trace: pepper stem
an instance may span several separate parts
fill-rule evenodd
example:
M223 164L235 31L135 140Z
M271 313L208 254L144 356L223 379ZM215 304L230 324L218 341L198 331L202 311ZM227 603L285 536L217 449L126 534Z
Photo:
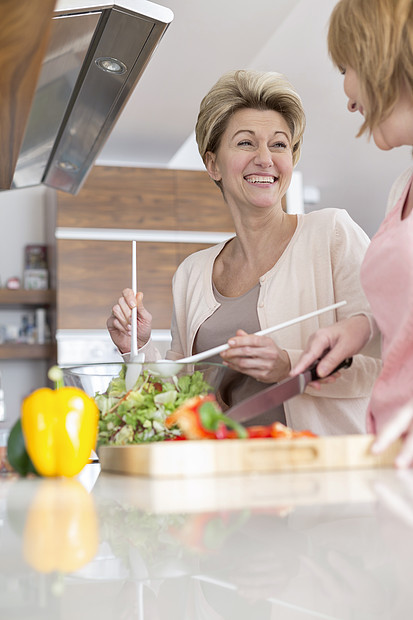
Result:
M212 402L207 402L202 404L199 410L199 414L203 427L208 430L213 431L217 429L219 422L223 422L226 426L235 430L239 438L247 438L248 434L245 428L240 424L234 420L228 417L217 409Z
M231 428L236 431L239 437L243 439L248 437L248 433L246 429L240 424L234 420L226 416L222 416L222 420L225 424L227 427Z
M49 370L48 373L48 377L55 385L55 389L59 389L63 387L64 386L63 377L63 373L60 367L56 366L52 366Z

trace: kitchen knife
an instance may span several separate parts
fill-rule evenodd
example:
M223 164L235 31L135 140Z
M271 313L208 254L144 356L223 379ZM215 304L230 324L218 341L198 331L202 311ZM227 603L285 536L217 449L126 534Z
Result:
M316 368L321 359L318 359L305 371L294 377L285 380L269 387L243 401L227 410L224 414L240 423L249 422L258 416L280 405L291 398L304 392L307 384L320 378L316 372ZM352 363L352 357L346 359L333 370L330 375L341 369L349 368Z

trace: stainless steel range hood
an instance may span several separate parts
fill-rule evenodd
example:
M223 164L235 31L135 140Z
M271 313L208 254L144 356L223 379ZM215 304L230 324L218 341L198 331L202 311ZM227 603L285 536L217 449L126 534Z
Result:
M122 109L143 72L152 54L174 16L169 9L145 0L122 0L115 2L97 4L83 0L58 0L54 14L48 48L44 58L11 186L0 189L11 189L43 184L73 194L77 193L110 133Z

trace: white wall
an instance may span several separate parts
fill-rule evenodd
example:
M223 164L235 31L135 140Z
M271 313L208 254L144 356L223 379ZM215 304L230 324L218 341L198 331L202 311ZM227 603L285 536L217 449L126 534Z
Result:
M46 244L46 199L49 194L50 190L42 187L0 192L0 286L4 287L8 277L18 276L22 280L24 264L24 246L28 244ZM19 417L22 398L35 389L44 385L47 368L47 362L43 361L7 360L0 360L0 369L5 397L6 421L3 425L9 426ZM11 321L19 324L21 311L15 310L4 310L0 309L0 324Z

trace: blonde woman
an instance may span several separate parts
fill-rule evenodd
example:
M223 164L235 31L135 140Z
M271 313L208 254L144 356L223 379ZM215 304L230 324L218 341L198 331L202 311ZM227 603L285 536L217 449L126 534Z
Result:
M316 333L310 340L307 349L293 372L297 373L318 357L320 351L330 347L330 352L318 366L318 373L323 377L341 360L358 352L376 332L381 332L383 368L375 384L367 412L367 431L379 434L374 449L379 452L398 436L404 437L404 445L396 461L397 466L404 467L413 464L413 191L411 187L413 171L411 166L395 182L388 201L387 215L369 247L361 271L362 283L374 315L373 322L361 313ZM348 110L362 115L362 123L358 136L366 133L373 138L377 147L386 151L402 145L413 145L413 0L339 0L331 16L328 37L329 52L334 63L344 76L344 90L348 100Z
M368 315L369 308L360 286L358 272L370 240L344 210L328 209L303 215L288 214L283 210L282 201L290 184L294 166L299 159L305 125L305 117L300 98L289 82L281 74L242 70L227 73L218 80L201 102L196 128L196 136L199 150L211 179L219 186L234 222L236 236L230 240L191 255L179 266L173 281L172 346L166 357L176 359L205 350L228 341L230 348L212 361L224 362L230 370L223 397L228 407L273 383L284 380L300 356L310 334L318 327L331 325L362 307ZM353 365L336 381L324 386L323 394L313 388L287 402L266 421L277 419L296 429L308 428L318 434L342 434L363 432L365 411L374 379L380 368L379 354L373 347L354 357ZM113 309L107 324L113 340L123 354L130 350L129 324L132 306L137 302L140 339L139 345L149 358L156 356L150 341L150 317L143 305L141 295L136 298L128 288ZM255 337L254 332L342 300L348 301L346 306L281 331L272 337Z

